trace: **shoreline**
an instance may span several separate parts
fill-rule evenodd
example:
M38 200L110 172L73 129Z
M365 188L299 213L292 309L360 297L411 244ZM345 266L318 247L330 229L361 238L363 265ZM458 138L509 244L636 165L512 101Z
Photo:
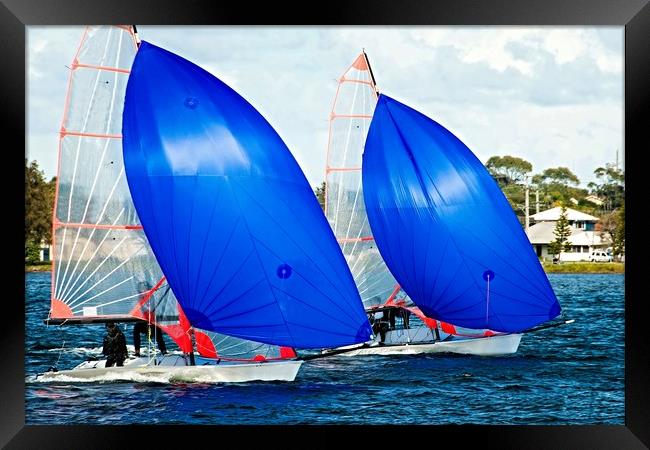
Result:
M584 274L625 274L625 263L614 262L610 263L571 262L566 262L558 264L542 264L545 273ZM25 272L51 272L52 264L41 264L39 265L25 265Z
M602 262L564 262L557 264L545 263L541 265L546 273L583 274L625 274L625 263L617 262L604 263Z

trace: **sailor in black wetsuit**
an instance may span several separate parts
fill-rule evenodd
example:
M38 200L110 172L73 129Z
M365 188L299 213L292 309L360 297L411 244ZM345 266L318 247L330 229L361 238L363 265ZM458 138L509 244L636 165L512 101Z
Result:
M108 322L106 325L107 333L104 338L103 343L103 349L102 353L107 356L107 359L105 367L111 367L114 365L119 366L123 366L124 361L128 355L127 351L126 342L124 335L119 328L112 322Z

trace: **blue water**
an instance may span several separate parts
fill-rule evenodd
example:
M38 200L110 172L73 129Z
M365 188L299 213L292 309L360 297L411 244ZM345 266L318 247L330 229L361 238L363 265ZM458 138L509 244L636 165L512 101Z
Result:
M181 424L592 424L624 424L624 275L584 275L550 274L549 278L567 317L577 320L573 324L525 335L516 354L505 357L446 356L440 355L334 357L305 362L294 382L260 382L225 385L116 382L104 383L42 383L33 381L34 375L55 364L61 369L70 368L86 359L99 347L104 331L101 325L59 327L43 325L49 307L50 273L28 273L26 277L26 424L145 424L158 423Z

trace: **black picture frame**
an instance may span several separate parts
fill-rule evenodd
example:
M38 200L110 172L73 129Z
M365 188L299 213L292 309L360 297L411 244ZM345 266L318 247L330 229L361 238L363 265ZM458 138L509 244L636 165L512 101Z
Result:
M427 445L441 446L441 438L447 439L458 449L472 441L474 446L523 449L534 448L604 448L629 449L650 447L650 397L647 390L650 377L649 339L643 335L648 317L643 312L645 300L641 282L642 185L642 159L647 150L647 141L642 134L646 131L650 96L650 0L492 0L422 1L415 0L291 3L170 1L98 1L2 0L0 7L0 46L3 56L1 111L5 139L13 136L15 145L4 145L4 157L11 156L3 178L5 203L13 213L4 221L11 226L4 236L6 254L11 255L3 271L7 281L2 304L3 320L0 351L0 444L9 448L134 448L136 441L151 447L168 448L176 438L198 446L202 442L225 446L229 437L251 445L321 446L330 441L340 440L350 431L364 434L361 446L389 445L414 446L419 438ZM99 23L125 23L171 25L218 24L409 25L616 25L625 27L625 141L627 204L626 256L625 367L625 426L428 426L378 432L377 427L289 427L123 426L25 426L24 317L24 283L20 283L20 241L14 237L20 233L20 211L24 212L23 194L16 188L23 157L16 148L25 145L25 27L31 25L77 25Z

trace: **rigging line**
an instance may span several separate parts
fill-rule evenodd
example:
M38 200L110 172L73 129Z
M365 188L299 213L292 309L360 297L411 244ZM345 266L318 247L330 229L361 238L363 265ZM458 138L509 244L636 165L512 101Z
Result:
M98 307L102 307L117 303L133 298L137 297L141 295L141 293L135 293L137 294L130 295L126 297L123 297L119 299L104 303L96 305L94 306ZM79 305L76 305L75 308L78 308ZM77 311L81 311L79 308ZM124 280L127 281L129 280Z
M105 213L108 206L120 181L121 181L124 170L124 166L122 166L118 175L113 185L102 210L95 225L99 225L101 219ZM93 228L88 238L87 245L94 234L96 228ZM83 273L84 268L76 277L75 284ZM67 292L65 288L61 293L62 300L67 293ZM122 208L119 215L120 217L123 212L125 208ZM79 261L83 255L84 249L79 257ZM114 226L117 222L117 218L113 224ZM74 269L71 276L71 278L74 274ZM81 228L78 229L81 230Z
M60 187L60 182L63 136L64 135L60 135L58 143L57 156L57 180L55 186L55 192L54 205L52 213L52 244L54 249L52 262L53 266L51 276L51 297L55 298L57 289L60 271L58 265L60 255L56 255L56 251L59 247L56 242L56 230L55 226L58 220L58 216ZM70 104L72 82L74 76L73 71L70 71L68 77L64 107L61 123L61 129L66 124ZM73 62L76 60L85 41L89 27L85 26L82 37L76 50Z
M370 257L378 253L376 241L374 247L370 247L373 243L373 241L364 241L369 243L369 245L366 251L369 256ZM359 257L355 259L354 263L350 269L350 270L353 274L355 270L356 269L358 264L363 260L367 259L369 258L361 258ZM363 249L360 249L358 255L360 255L363 253ZM359 241L355 242L355 246L359 243L357 242ZM368 219L364 219L364 224L365 222ZM360 267L363 268L363 265Z
M106 139L100 160L98 164L90 192L87 199L82 218L80 223L84 223L86 219L87 214L90 204L102 167L110 141ZM114 110L117 87L117 79L118 73L115 72L111 99L108 118L106 126L105 133L108 134ZM63 297L74 274L88 245L88 240L73 269L70 278L67 278L67 272L72 259L68 260L64 276L65 283L61 296ZM119 36L117 54L116 58L118 62L121 53L122 37L123 35L120 31ZM70 255L73 255L76 247L81 230L81 228L79 228L76 235ZM102 217L101 213L97 220L99 221Z
M345 235L346 242L344 242L343 247L343 251L345 254L345 249L348 243L347 238L349 240L351 227L353 222L356 215L355 213L359 196L359 191L360 193L362 182L361 175L359 172L358 179L357 188L355 194L354 200L351 211L350 218L347 229Z
M72 287L74 287L81 276L89 265L94 259L96 255L105 241L114 229L108 229L100 243L96 246L95 250L88 260L85 265L82 269L78 274L76 280L72 283ZM118 222L124 211L123 207L115 220L113 225ZM95 228L93 230L88 238L89 242L94 234ZM73 295L78 291L78 289L73 292L67 294ZM66 299L61 298L62 301Z
M383 278L380 278L376 280L364 289L359 293L360 295L361 296L376 286L381 284L381 283L385 281ZM385 289L382 289L382 292L389 292ZM367 299L368 301L372 299Z
M369 267L362 267L363 273L360 271L358 276L364 275L366 277L362 281L357 284L357 288L360 289L364 284L368 282L368 280L375 276L382 276L384 275L383 271L376 272L372 275L369 275L371 271L381 266L384 261L379 257L377 261L373 265ZM374 257L379 255L373 254ZM391 285L395 285L392 282Z
M87 290L80 295L75 298L71 298L77 291L88 282L91 278L112 255L120 246L124 242L128 239L125 236L109 253L104 259L77 289L75 292L70 295L71 300L67 305L72 305L77 301L84 295L98 284L97 283ZM124 261L119 267L127 261ZM99 281L103 281L106 277Z
M79 142L77 146L75 160L69 194L68 195L68 204L67 217L66 221L70 223L71 208L77 170L81 143L83 139L79 139ZM100 72L98 70L94 85L82 127L82 132L86 131L88 120L99 81ZM67 229L64 229L62 242L61 245L61 256L60 260L63 259L63 251L65 247L65 241L67 233ZM57 266L56 286L58 287L62 263ZM110 39L110 34L109 34L101 61L103 62L107 52ZM66 266L66 273L69 266L69 260ZM72 90L72 83L68 88ZM60 182L57 178L57 183L61 183ZM70 259L72 255L70 252Z
M133 279L136 276L130 276L130 277L116 284L97 294L87 299L82 302L75 305L74 306L75 309L79 310L79 307L84 304L92 300L97 297L102 295L107 292L112 290L125 283ZM107 304L114 303L115 302L111 302ZM97 305L95 306L99 306L101 305Z
M334 234L337 235L338 223L338 218L341 198L342 186L341 184L337 197L337 203L334 220ZM352 123L350 119L343 153L342 163L345 164L347 161L347 153L349 145ZM350 113L354 112L354 107L355 107L358 88L359 84L355 84L355 88L353 96L353 100L350 107Z
M369 286L375 286L379 282L384 282L389 281L383 272L376 272L369 274L370 270L365 274L365 278L360 282L358 287L359 291L359 295L367 291L370 287L366 287L362 292L360 288L370 280L375 279ZM388 283L386 283L386 287L381 290L393 290L394 283L390 283L390 289ZM373 270L381 265L379 262L370 269Z
M348 239L350 235L350 231L353 220L355 218L361 214L365 214L365 204L363 204L362 183L362 174L360 171L357 176L359 177L353 205L352 207L350 220L346 232L345 238ZM363 102L362 111L364 114L368 112L366 105L366 95L367 91L363 90L361 95ZM360 191L362 195L362 201L363 211L357 211L357 203ZM362 142L365 142L365 133L365 120L361 120L363 127L361 135ZM359 155L362 160L363 147L354 153ZM344 253L347 245L347 241L343 246ZM352 124L352 120L350 123Z

